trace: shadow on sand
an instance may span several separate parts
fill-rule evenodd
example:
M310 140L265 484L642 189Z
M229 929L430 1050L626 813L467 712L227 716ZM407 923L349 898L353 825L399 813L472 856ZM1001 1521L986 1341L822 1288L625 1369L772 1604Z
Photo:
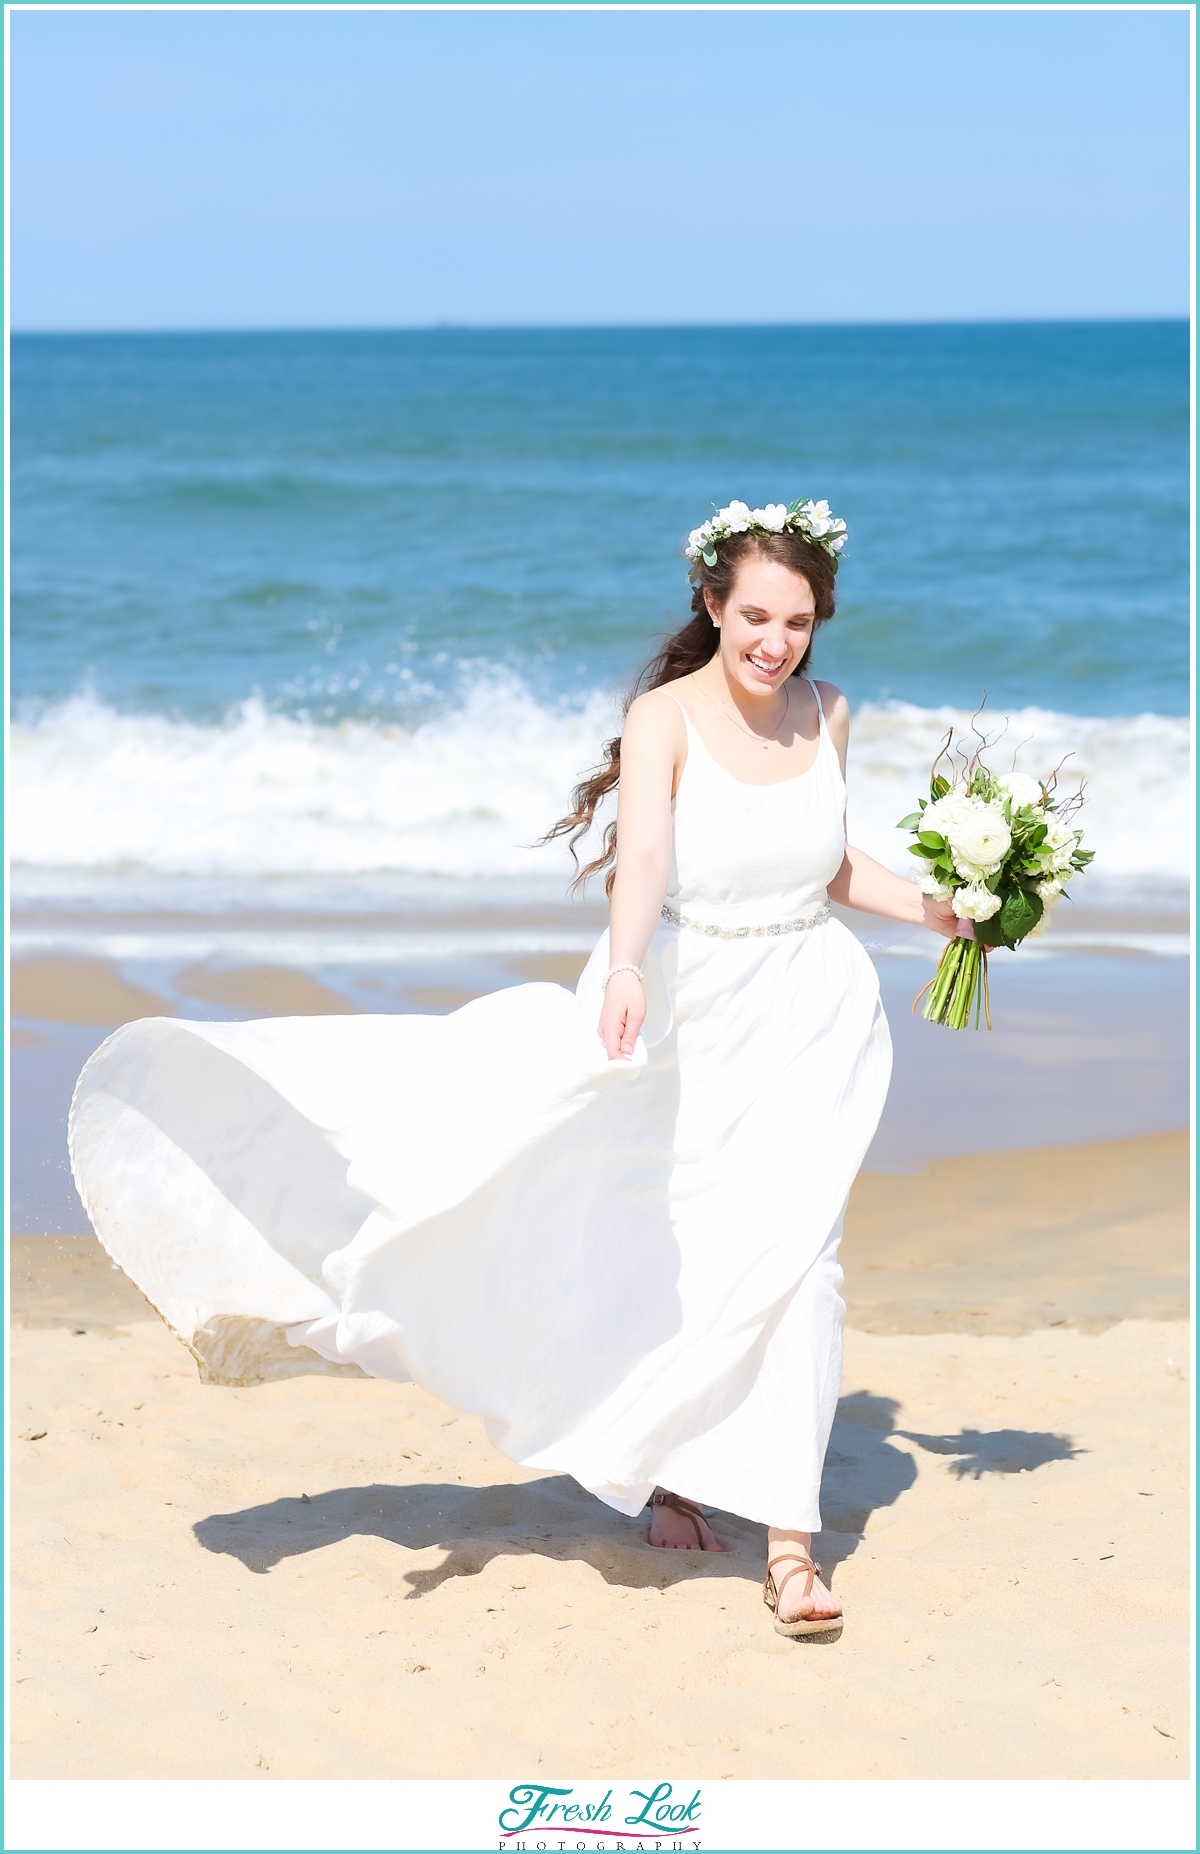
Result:
M210 1552L229 1555L260 1576L288 1558L317 1551L353 1535L380 1537L412 1553L434 1549L447 1554L435 1565L415 1567L404 1573L410 1599L421 1598L452 1577L477 1575L494 1557L536 1556L588 1563L611 1585L664 1588L696 1575L762 1579L765 1527L734 1515L716 1514L713 1525L726 1549L722 1554L662 1553L646 1544L646 1517L631 1521L598 1502L564 1474L529 1481L470 1488L457 1483L371 1484L285 1498L203 1519L193 1528L199 1543ZM821 1497L825 1526L815 1545L828 1574L859 1547L871 1513L893 1504L917 1481L917 1459L896 1441L910 1442L925 1453L949 1457L948 1472L962 1479L1032 1471L1049 1461L1070 1460L1080 1453L1064 1435L1011 1429L932 1436L896 1428L899 1401L862 1391L841 1400L827 1457Z
M950 1475L979 1481L983 1475L1030 1472L1050 1461L1071 1460L1080 1452L1065 1435L1009 1429L990 1432L964 1429L957 1435L929 1435L897 1428L898 1400L863 1391L841 1399L827 1455L822 1487L823 1532L816 1545L828 1572L860 1546L871 1513L892 1504L915 1483L919 1471L916 1457L894 1443L905 1440L926 1453L953 1458L946 1464Z

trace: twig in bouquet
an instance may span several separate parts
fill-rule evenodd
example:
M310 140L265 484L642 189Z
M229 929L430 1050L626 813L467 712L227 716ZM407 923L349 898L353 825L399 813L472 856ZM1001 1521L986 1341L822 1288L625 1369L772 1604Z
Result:
M930 781L931 789L937 772L938 765L942 758L948 756L953 739L954 730L952 725L943 739L939 752L931 766L930 775Z
M1017 772L1016 763L1019 754L1023 747L1027 746L1036 737L1033 733L1016 744L1013 750L1012 761L1009 768L1010 774Z
M1002 727L997 735L988 744L988 750L994 750L1000 743L1008 731L1010 724L1010 718L1006 716Z
M911 1010L911 1014L915 1015L918 1006L936 982L940 971L941 962L939 959L939 966L935 973L914 999Z
M981 950L981 961L982 981L981 992L987 1027L991 1032L993 1026L990 1011L990 991L988 967L988 950L984 946ZM979 1012L977 1003L976 1016L976 1028L978 1028L978 1022Z
M1086 777L1081 777L1078 790L1062 803L1058 808L1060 817L1066 820L1074 816L1086 801L1085 797Z
M1070 750L1050 773L1043 784L1048 797L1055 791L1059 773L1065 764L1066 759L1074 756L1074 750Z
M978 768L982 754L992 744L984 733L976 725L979 716L983 711L989 694L985 690L981 703L971 719L970 726L980 744L971 756L964 770L964 776L969 780Z

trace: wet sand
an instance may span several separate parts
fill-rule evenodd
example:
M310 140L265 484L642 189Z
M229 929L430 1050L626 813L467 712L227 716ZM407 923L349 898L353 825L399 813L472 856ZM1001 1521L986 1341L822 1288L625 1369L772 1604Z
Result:
M212 916L102 916L121 956L27 954L13 964L12 1193L15 1226L72 1235L87 1229L64 1157L66 1112L78 1070L110 1029L147 1013L231 1019L300 1014L446 1012L504 985L531 980L574 986L597 925L596 909L559 907L525 911L496 909L445 917L427 911L356 917L282 912L255 918L264 935L255 958L204 949L193 937ZM1185 960L1125 950L997 960L993 981L995 1032L951 1033L925 1024L910 1011L931 964L902 946L876 958L895 1048L894 1085L865 1166L873 1171L914 1173L930 1157L1166 1132L1187 1124L1189 1083L1187 970ZM1097 912L1076 923L1115 933L1127 917ZM1176 933L1180 919L1129 916L1138 926ZM536 941L559 934L560 945L521 950L526 929ZM288 964L268 955L292 931ZM865 940L888 925L858 917ZM245 927L248 917L217 917L217 925ZM62 928L66 917L47 914L40 926Z
M1010 1335L1069 1326L1087 1334L1102 1331L1124 1319L1163 1321L1188 1318L1190 1304L1189 1207L1190 1141L1184 1132L1130 1140L959 1156L930 1161L914 1176L861 1172L851 1193L842 1252L850 1324L876 1334L956 1332Z
M17 959L11 964L10 1003L12 1017L111 1028L142 1017L175 1014L172 1003L147 988L129 983L110 960L75 956Z
M357 1008L340 994L302 970L265 965L249 966L227 970L201 965L190 966L173 977L174 989L189 998L263 1016L335 1015L353 1013Z
M1119 1142L978 1155L931 1161L917 1175L860 1174L851 1193L842 1248L848 1323L860 1331L878 1334L954 1332L1009 1336L1068 1326L1085 1333L1100 1332L1126 1318L1162 1322L1189 1317L1188 1135L1177 1133ZM64 1326L108 1333L147 1316L147 1304L93 1237L12 1236L11 1301L15 1322L29 1328Z

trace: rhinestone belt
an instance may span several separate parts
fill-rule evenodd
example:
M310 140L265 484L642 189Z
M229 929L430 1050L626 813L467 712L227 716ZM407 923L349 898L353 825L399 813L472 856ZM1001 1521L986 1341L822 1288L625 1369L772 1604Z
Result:
M672 909L668 904L664 903L661 912L661 918L681 929L727 940L754 937L781 936L803 931L822 924L831 918L831 910L826 902L805 914L790 920L751 926L725 927L698 922Z

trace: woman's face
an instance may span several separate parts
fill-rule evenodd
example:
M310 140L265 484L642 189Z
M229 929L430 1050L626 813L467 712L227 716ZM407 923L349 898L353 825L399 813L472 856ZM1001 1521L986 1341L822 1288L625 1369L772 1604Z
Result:
M811 641L815 619L815 599L808 581L782 564L759 555L750 555L740 563L736 579L723 611L709 603L710 615L720 623L719 653L729 684L741 686L747 693L762 695L777 691L801 661Z

